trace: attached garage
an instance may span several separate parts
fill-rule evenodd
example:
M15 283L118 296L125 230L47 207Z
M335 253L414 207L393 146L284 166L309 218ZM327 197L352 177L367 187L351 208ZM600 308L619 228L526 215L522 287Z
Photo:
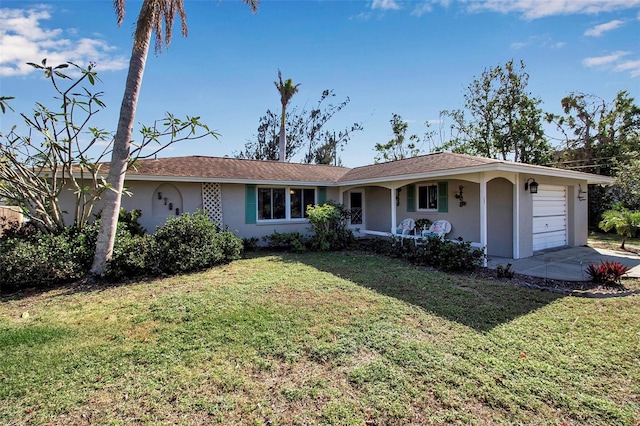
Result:
M567 188L563 186L545 185L540 184L538 189L538 193L533 195L533 252L550 248L567 246Z

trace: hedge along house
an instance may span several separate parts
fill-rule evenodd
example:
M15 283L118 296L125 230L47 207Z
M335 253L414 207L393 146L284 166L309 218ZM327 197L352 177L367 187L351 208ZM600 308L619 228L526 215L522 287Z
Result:
M447 219L453 226L447 238L474 242L474 246L485 247L487 255L514 258L531 257L535 251L556 247L585 245L587 241L587 185L592 184L610 184L613 180L607 177L566 170L450 153L437 153L396 161L354 168L199 156L166 158L139 161L136 168L128 171L125 184L132 196L122 196L122 207L128 210L139 209L143 212L139 222L149 231L164 223L168 217L204 208L212 220L246 238L267 236L275 232L308 232L309 225L305 215L306 206L332 200L343 204L353 212L350 225L357 236L372 235L390 235L403 218Z

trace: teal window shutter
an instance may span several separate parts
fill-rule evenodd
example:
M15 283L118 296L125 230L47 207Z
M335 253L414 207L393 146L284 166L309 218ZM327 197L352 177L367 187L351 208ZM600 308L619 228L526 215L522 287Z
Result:
M326 202L327 200L327 187L323 187L318 187L318 191L317 200L318 205L320 205Z
M416 210L416 203L415 196L416 190L415 185L411 184L406 186L406 191L407 197L406 195L407 207L407 212L415 212Z
M245 185L245 224L255 224L257 217L257 196L256 185Z
M438 182L438 212L448 212L448 182Z

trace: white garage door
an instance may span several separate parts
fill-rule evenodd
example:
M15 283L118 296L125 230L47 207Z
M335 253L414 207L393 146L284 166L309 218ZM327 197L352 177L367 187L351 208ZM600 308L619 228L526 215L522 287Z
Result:
M567 245L567 202L566 187L561 186L543 185L539 185L538 193L533 195L533 250L536 251L555 247L559 247Z

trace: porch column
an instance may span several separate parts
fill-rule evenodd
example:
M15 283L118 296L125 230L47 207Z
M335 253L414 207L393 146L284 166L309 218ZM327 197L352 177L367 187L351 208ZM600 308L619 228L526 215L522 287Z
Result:
M390 187L390 197L391 219L391 223L390 230L391 234L394 234L395 232L396 225L397 221L397 217L395 196L396 190L395 186Z
M488 227L487 222L487 184L485 174L481 172L480 177L480 219L480 242L486 253L487 245L487 231ZM487 263L486 256L483 262L483 266L486 267Z

